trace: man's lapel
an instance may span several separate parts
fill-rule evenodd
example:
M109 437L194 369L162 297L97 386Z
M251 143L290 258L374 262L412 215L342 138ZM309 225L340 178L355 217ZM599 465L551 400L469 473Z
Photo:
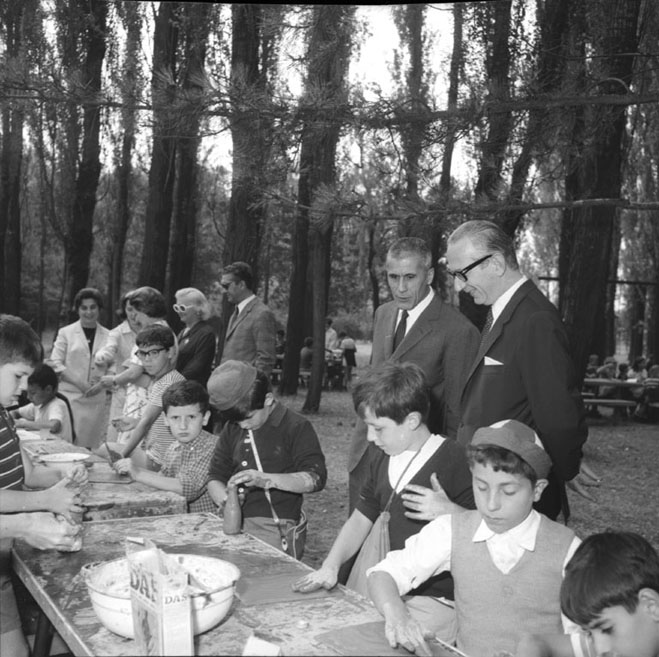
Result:
M516 291L511 299L506 305L501 315L497 318L485 339L482 343L465 381L469 380L492 346L500 337L506 324L510 321L517 307L523 298L528 295L531 290L530 285L534 285L533 281L528 280Z
M406 353L427 335L433 329L432 322L437 317L440 307L441 301L436 294L430 303L417 319L402 340L394 354L397 360L402 359L403 355Z

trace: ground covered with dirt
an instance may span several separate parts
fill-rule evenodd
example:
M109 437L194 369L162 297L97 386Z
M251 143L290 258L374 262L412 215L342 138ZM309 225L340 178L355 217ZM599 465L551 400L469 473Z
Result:
M605 418L589 420L589 438L585 448L586 462L601 478L600 486L585 489L596 499L592 502L573 491L568 491L572 513L569 524L581 537L610 528L637 532L646 537L659 551L659 425L641 424L625 419ZM310 522L306 551L303 561L313 567L319 567L347 516L348 482L346 464L351 433L354 429L355 417L350 394L344 391L323 391L320 413L307 416L315 427L326 457L329 475L326 488L321 492L305 496L305 509ZM282 398L282 402L299 412L302 407L306 390L301 390L295 398Z

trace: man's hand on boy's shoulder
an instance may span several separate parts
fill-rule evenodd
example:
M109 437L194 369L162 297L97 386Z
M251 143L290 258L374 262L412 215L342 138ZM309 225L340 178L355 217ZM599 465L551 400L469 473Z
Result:
M430 521L441 515L448 514L455 512L457 505L450 500L440 484L436 474L433 472L431 476L430 481L432 488L422 486L414 484L408 484L403 490L401 498L406 509L405 516L415 520Z

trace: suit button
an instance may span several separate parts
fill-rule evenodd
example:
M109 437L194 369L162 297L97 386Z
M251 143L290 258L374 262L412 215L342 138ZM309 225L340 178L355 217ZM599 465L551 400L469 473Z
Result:
M241 465L244 467L248 465L248 462L245 460L241 462Z

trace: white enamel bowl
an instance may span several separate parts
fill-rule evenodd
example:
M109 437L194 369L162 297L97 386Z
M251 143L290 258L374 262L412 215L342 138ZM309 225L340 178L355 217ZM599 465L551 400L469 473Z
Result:
M195 636L213 628L225 617L231 606L234 597L235 585L240 576L240 570L234 565L221 559L188 554L174 555L188 571L192 572L197 579L205 585L206 592L191 593L193 632ZM125 558L119 559L83 567L81 572L86 582L93 608L102 624L109 630L127 638L134 638L134 633L130 592L130 582L128 562Z
M39 455L39 460L49 466L55 467L56 468L65 474L71 471L76 464L81 463L85 465L89 465L90 454L71 452L64 452L62 453L56 453Z

